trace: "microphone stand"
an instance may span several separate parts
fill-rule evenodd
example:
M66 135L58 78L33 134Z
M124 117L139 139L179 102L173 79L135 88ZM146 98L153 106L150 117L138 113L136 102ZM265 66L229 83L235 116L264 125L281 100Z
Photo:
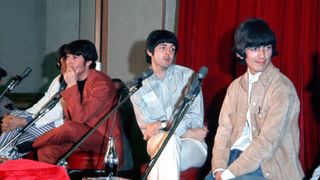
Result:
M177 113L174 117L174 123L170 130L169 129L168 134L163 143L160 147L156 154L150 161L147 167L144 171L143 175L141 179L144 180L145 180L151 171L154 165L160 156L165 147L181 121L184 116L196 97L199 94L200 90L200 82L194 90L196 92L192 92L192 90L184 99L184 100Z
M41 109L38 113L35 114L33 118L35 120L30 121L25 127L20 130L18 134L14 137L4 146L0 149L0 153L1 152L13 142L17 139L28 129L34 124L49 111L59 102L59 100L61 97L60 93L62 89L56 93Z
M2 100L3 96L11 91L18 83L18 81L20 77L17 75L17 76L13 78L6 88L1 94L0 97L0 101Z
M27 67L21 75L15 75L17 76L13 78L7 87L2 93L0 96L0 101L2 100L3 96L7 93L8 93L17 85L26 77L29 75L32 70L30 67Z
M96 126L87 132L78 142L74 144L70 150L61 158L60 159L57 164L58 166L62 166L66 167L67 163L66 159L85 141L91 134L111 117L111 115L117 111L130 97L132 95L142 86L142 79L136 84L138 85L134 86L127 96L118 103L117 106L113 107L113 109L109 111L107 115L100 121L96 124Z

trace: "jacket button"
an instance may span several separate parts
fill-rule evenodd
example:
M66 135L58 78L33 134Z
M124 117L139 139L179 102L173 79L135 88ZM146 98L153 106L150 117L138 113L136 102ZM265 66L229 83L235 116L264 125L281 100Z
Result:
M268 172L267 171L265 175L267 176L265 177L270 177L270 173Z

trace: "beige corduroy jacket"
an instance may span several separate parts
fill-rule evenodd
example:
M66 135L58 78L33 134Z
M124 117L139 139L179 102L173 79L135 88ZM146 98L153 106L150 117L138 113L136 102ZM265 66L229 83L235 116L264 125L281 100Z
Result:
M232 82L228 89L219 117L219 126L215 137L215 141L213 149L212 168L213 171L219 168L228 169L236 176L244 175L255 170L261 166L265 178L278 180L287 179L302 179L304 175L299 159L299 134L298 119L300 108L300 103L295 88L289 79L270 63L266 70L261 73L258 81L253 84L251 94L251 99L248 106L248 72L243 75ZM231 147L241 135L246 123L246 115L249 106L251 114L252 135L253 140L247 149L229 167L227 164Z

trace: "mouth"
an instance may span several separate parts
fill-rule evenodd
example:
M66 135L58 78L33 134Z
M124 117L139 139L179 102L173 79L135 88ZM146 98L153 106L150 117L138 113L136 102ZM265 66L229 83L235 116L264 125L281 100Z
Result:
M165 60L163 61L170 62L170 58L166 58L162 60Z
M263 65L267 62L265 61L256 61L256 64L261 65Z

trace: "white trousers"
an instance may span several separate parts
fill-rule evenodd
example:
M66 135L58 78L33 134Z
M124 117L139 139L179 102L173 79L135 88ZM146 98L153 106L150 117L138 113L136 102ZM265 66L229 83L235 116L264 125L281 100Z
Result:
M180 172L192 167L201 167L204 163L206 159L207 155L207 147L204 142L200 142L196 140L188 138L181 138L174 134L170 139L157 161L153 167L148 177L149 180L178 180L180 177ZM149 156L153 157L161 146L167 134L163 132L155 136L148 140L147 145L147 149Z

